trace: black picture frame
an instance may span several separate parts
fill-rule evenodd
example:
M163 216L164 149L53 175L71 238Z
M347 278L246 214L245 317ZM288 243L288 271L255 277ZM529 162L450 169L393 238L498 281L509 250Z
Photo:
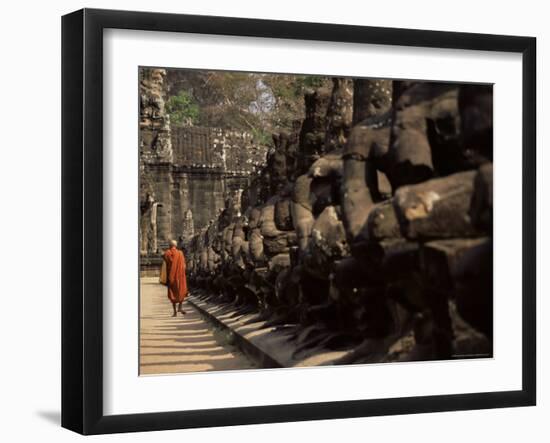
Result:
M62 426L83 434L95 434L310 420L524 406L535 405L536 397L536 38L525 37L401 29L221 17L84 9L64 16L62 20ZM523 71L522 124L523 241L522 294L522 390L477 393L278 405L106 416L103 412L103 338L102 334L103 242L103 111L103 30L107 28L309 40L508 52L521 54Z

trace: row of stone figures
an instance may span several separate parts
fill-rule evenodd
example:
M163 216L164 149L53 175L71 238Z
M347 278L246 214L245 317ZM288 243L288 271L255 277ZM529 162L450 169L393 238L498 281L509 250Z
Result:
M190 283L196 288L205 288L213 301L241 306L243 310L259 311L258 319L269 319L273 325L298 324L323 331L311 343L322 341L328 348L363 342L367 361L435 359L492 354L492 87L487 85L462 85L446 83L334 78L332 88L321 88L305 94L305 120L296 123L294 131L276 133L262 173L243 192L240 201L229 200L220 215L186 245Z

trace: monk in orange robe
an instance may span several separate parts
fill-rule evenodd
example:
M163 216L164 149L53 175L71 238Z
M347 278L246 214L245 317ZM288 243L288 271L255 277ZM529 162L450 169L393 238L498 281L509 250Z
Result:
M170 248L165 251L163 256L166 266L168 293L168 297L173 306L173 317L177 316L177 311L185 315L185 311L182 308L182 304L188 292L185 271L186 270L185 259L182 251L177 249L177 242L174 240L170 242ZM176 310L176 305L178 306Z

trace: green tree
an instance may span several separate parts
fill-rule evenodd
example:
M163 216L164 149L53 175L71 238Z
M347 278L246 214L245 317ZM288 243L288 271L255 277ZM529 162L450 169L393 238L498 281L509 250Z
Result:
M199 106L188 92L184 90L180 90L178 94L170 97L166 103L166 110L170 118L171 123L180 126L189 126L197 123L199 119Z
M216 71L169 69L167 73L167 83L168 107L170 111L175 97L186 97L184 109L190 103L198 105L198 110L193 106L192 123L196 125L226 128L251 132L258 143L267 144L271 143L271 133L283 130L290 130L295 126L295 122L304 119L304 93L309 89L330 84L330 78L322 76ZM180 116L174 116L171 121L176 124ZM183 100L177 98L178 104ZM190 117L188 112L185 116Z
M304 95L308 89L321 87L330 83L330 79L327 77L302 75L274 74L263 74L262 81L270 90L273 97L273 106L267 116L267 123L269 130L286 129L292 128L294 121L303 119L305 110L304 99Z

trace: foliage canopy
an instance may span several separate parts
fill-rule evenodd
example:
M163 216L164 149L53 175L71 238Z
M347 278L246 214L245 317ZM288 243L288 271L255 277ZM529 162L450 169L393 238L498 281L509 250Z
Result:
M168 93L167 108L173 124L182 125L194 125L227 128L251 132L259 143L268 144L271 138L271 133L281 130L290 130L296 122L304 118L304 94L308 88L320 87L331 82L328 77L300 75L188 70L167 70L167 79Z
M180 90L177 95L170 96L166 103L166 110L170 117L171 124L172 123L179 126L187 126L195 124L199 122L199 118L200 112L199 107L192 96L186 90Z

